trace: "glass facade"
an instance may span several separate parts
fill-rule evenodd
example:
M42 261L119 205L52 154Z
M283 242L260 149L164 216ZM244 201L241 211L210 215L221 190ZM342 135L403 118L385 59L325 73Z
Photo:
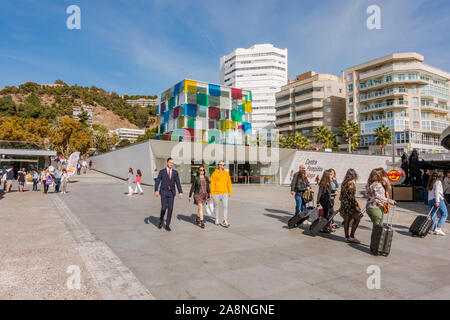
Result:
M215 143L238 145L250 145L252 133L252 92L248 91L214 84L185 79L162 93L156 113L158 118L158 130L157 139L176 141L190 141L208 144Z

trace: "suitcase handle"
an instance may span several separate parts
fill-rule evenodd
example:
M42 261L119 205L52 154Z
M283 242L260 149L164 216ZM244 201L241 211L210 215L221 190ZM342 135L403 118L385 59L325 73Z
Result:
M436 208L436 212L439 208L440 207L436 207L433 205L430 210L427 216L427 217L431 218L431 215L434 209Z
M390 205L390 208L387 219L387 226L389 226L389 223L391 228L393 227L393 223L395 210L394 208L397 206L394 205Z

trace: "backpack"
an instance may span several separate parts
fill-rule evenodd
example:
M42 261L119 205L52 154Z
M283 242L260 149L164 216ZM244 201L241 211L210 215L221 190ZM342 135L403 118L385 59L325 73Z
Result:
M8 171L7 171L6 175L6 179L9 180L13 180L14 178L14 171L12 170Z
M51 175L49 175L46 180L46 185L50 186L51 185L53 184L53 177L52 179Z

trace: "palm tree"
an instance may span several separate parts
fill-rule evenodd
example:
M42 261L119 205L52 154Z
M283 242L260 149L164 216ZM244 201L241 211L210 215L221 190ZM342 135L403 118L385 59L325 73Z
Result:
M333 136L329 129L327 127L323 126L318 126L314 131L315 136L316 134L316 143L320 143L321 145L321 149L322 149L325 147L323 146L328 147L331 141Z
M355 121L349 120L345 121L342 126L341 129L342 134L346 137L346 140L348 144L348 152L350 153L359 145L360 141L359 137L357 136L360 132L360 127Z
M380 147L383 155L385 154L385 146L390 142L391 138L391 132L389 127L386 127L383 123L382 125L375 129L376 143L381 146Z
M304 149L308 148L311 142L306 136L302 136L298 133L293 134L295 135L284 136L280 136L279 139L279 145L281 148L298 149Z

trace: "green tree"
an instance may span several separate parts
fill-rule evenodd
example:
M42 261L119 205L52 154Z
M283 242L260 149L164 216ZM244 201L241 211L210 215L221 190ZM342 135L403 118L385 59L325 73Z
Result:
M118 149L128 146L132 144L128 139L124 139L122 140L116 145L116 149Z
M89 131L83 130L81 123L75 120L69 118L65 118L59 120L57 124L51 131L50 137L50 141L55 151L59 152L65 156L65 157L69 157L72 152L78 151L82 154L88 152L92 142L92 133Z
M156 139L157 132L157 128L152 128L154 129L148 129L146 130L144 135L141 135L137 137L136 142L137 143L145 141L151 139Z
M119 137L115 134L111 135L109 132L108 128L106 126L97 124L93 124L92 129L93 129L93 133L92 137L93 139L92 144L95 149L99 152L102 153L110 151L119 141Z
M344 121L343 126L342 124L341 131L342 133L345 137L348 144L348 152L350 153L359 145L360 141L359 135L360 131L360 127L359 126L356 122L351 120L346 120L348 121Z
M315 129L314 128L314 133L316 136L316 143L319 143L321 147L319 148L323 149L325 147L330 147L330 145L332 141L333 136L329 129L327 127L323 126L320 126Z
M279 144L281 148L300 149L305 150L303 149L307 149L310 146L311 142L306 136L302 136L298 133L293 134L295 135L283 136L279 137Z
M88 112L82 108L82 112L78 114L78 120L81 124L82 128L85 129L89 128L89 126L88 121L90 117Z
M16 105L12 99L11 96L6 96L8 97L4 97L0 98L0 114L6 116L11 116L16 115L17 111L16 109Z
M391 138L391 131L389 127L386 127L383 123L382 125L375 129L375 131L376 143L379 145L383 155L385 154L385 149L386 145L390 142Z

